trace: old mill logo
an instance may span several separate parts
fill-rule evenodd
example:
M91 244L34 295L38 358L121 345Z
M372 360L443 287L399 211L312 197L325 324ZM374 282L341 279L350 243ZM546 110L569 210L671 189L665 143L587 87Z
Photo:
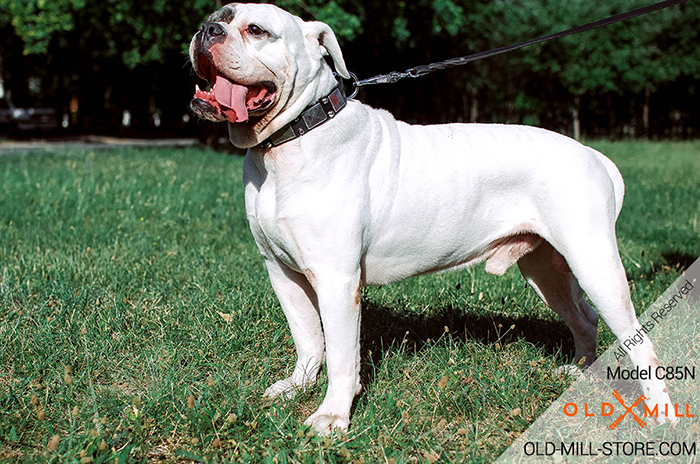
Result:
M678 418L683 417L696 417L691 412L688 404L680 405L676 403L671 407L667 404L660 410L659 405L655 405L651 410L645 403L642 417L647 418L657 418L660 416L669 418L674 417ZM635 413L634 409L644 402L646 398L644 395L639 396L629 407L617 390L613 390L612 395L617 401L624 408L624 412L618 415L608 427L613 430L618 426L625 417L629 417L636 422L642 428L646 427L646 422ZM583 411L584 417L594 417L598 415L604 417L613 416L616 411L615 406L609 402L602 402L600 409L600 414L596 414L597 410L589 409L589 403L584 403ZM579 408L576 403L570 402L564 405L563 410L564 414L570 417L576 416L579 412ZM619 413L619 405L617 410Z
M627 414L631 414L634 420L639 424L642 429L647 424L634 413L633 408L638 407L641 403L645 401L646 397L642 395L629 407L624 403L623 399L617 390L613 390L612 394L625 409L625 411L622 415L618 416L613 423L609 425L609 429L613 430L617 427L622 420Z

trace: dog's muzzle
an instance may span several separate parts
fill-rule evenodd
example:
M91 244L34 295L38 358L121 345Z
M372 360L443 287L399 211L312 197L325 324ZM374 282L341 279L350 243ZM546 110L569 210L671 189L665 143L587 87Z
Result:
M221 43L226 40L227 32L224 26L219 23L207 21L203 23L198 33L201 44L201 48L204 50L208 50L214 43Z
M198 76L208 81L210 85L209 90L203 90L196 86L191 106L192 110L201 118L217 122L228 121L232 123L243 123L248 122L250 116L256 115L270 107L272 103L276 89L275 85L270 82L263 82L251 84L239 83L224 74L217 68L212 51L213 47L223 47L228 37L228 32L222 23L206 21L195 36L193 56L193 65Z

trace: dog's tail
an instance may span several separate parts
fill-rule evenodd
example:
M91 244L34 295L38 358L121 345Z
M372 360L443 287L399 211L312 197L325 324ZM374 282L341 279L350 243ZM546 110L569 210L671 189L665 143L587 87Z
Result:
M601 153L593 149L589 148L596 156L601 163L605 168L613 184L616 215L618 218L622 206L625 189L623 179L616 165L611 160Z

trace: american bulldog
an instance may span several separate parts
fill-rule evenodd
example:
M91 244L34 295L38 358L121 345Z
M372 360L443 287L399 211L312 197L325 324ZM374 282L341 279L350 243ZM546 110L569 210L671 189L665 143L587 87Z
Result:
M348 427L353 399L360 391L360 344L361 286L386 284L424 273L457 269L485 261L485 271L501 276L514 263L538 295L568 324L575 341L575 361L590 365L595 355L598 313L618 338L627 338L640 330L616 243L615 223L623 201L624 183L615 165L600 153L560 134L532 127L491 124L412 125L396 120L389 113L346 98L337 77L350 78L338 42L329 26L320 22L306 22L270 4L229 4L212 14L190 42L190 58L196 74L210 83L209 91L197 88L191 107L200 118L228 123L231 143L248 151L244 163L245 205L251 230L266 265L270 281L288 321L297 352L297 361L292 374L267 388L265 397L291 397L314 382L325 359L329 383L323 403L305 422L321 434ZM647 336L630 351L631 362L643 369L660 363ZM640 381L651 407L671 403L663 380L647 379ZM584 292L596 308L597 314L584 298Z

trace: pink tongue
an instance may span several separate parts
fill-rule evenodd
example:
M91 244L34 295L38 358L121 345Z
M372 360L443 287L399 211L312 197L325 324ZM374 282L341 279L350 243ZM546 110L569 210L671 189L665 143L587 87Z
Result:
M248 112L246 104L246 98L248 90L247 87L234 83L225 78L220 75L217 75L215 84L214 93L217 102L222 106L227 108L222 111L225 116L232 122L246 122L248 119Z

